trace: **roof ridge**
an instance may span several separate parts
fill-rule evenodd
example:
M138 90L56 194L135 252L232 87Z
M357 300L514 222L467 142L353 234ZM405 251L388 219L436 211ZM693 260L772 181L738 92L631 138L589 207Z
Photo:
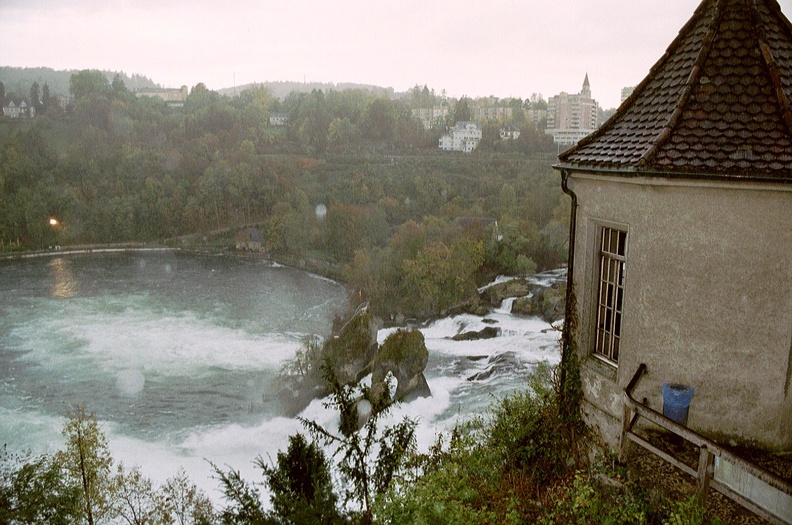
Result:
M660 147L669 137L678 123L691 96L701 77L702 66L711 51L713 42L725 12L721 5L724 0L716 0L713 7L714 13L700 51L693 65L683 90L673 112L657 137L642 155L638 161L639 166L648 164L655 156Z
M760 16L757 7L756 0L751 0L751 18L754 25L754 29L760 49L775 91L776 97L780 107L782 119L786 125L788 131L792 134L792 106L783 86L780 75L780 68L776 59L767 41L767 35L763 25L759 19ZM792 30L792 26L786 24L787 30Z

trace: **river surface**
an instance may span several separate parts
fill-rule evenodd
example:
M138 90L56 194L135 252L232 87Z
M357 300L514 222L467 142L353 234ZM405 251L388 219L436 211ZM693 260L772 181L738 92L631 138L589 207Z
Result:
M141 466L143 472L159 483L182 469L215 501L220 500L208 461L240 470L246 479L259 481L262 475L252 463L257 456L274 458L278 450L287 448L288 436L304 429L297 420L283 415L275 394L274 378L309 334L327 335L334 315L343 310L347 296L341 284L309 273L256 260L189 255L167 252L135 252L109 254L69 255L0 262L0 440L12 451L52 452L64 446L61 432L67 411L82 403L97 415L116 461ZM425 376L434 395L399 406L389 417L394 423L406 415L420 419L417 434L420 449L427 450L438 432L448 431L460 419L484 411L498 398L525 387L525 378L539 361L558 363L558 332L542 320L510 315L508 302L485 317L462 315L436 321L423 329L430 355ZM337 425L337 416L317 399L299 415L328 426ZM449 339L454 334L489 326L501 327L501 336L489 340L456 342ZM560 271L535 276L537 284L549 285L561 276ZM387 329L377 335L381 343L391 331Z

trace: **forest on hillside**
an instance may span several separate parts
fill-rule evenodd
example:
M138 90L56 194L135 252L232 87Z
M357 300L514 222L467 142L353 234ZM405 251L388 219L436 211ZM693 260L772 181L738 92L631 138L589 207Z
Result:
M455 100L446 122L427 130L411 113L412 108L444 103L433 91L416 87L406 100L392 100L359 90L294 93L281 100L259 85L227 98L199 84L192 88L182 109L170 107L158 98L136 97L119 76L111 82L99 71L81 71L69 79L74 105L68 112L50 105L33 118L0 121L0 249L5 251L84 243L161 242L197 232L202 237L255 225L263 235L263 249L271 255L318 259L345 269L345 278L363 295L399 303L408 296L412 314L437 312L465 298L484 275L530 272L560 265L564 261L569 205L550 166L557 152L551 138L516 113L512 121L524 129L519 139L503 141L497 134L504 122L485 123L483 137L475 153L439 152L436 145L447 124L470 119L474 100ZM288 126L270 125L270 114L288 114Z

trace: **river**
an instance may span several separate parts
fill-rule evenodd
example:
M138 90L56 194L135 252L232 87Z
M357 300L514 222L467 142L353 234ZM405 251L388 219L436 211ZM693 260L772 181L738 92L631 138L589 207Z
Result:
M216 502L219 496L208 461L240 470L246 479L259 481L262 475L252 463L257 456L274 458L278 450L285 449L290 435L303 429L297 420L282 415L272 382L308 334L328 335L333 316L343 310L346 298L343 286L320 276L258 260L202 256L169 252L129 252L108 254L67 255L0 262L0 441L14 451L50 452L63 446L62 430L66 411L82 403L96 414L109 441L114 460L140 466L144 473L160 483L181 469ZM462 315L436 321L423 329L430 355L426 375L433 396L401 405L389 416L394 423L406 415L420 419L417 432L419 448L426 451L438 432L448 431L459 419L484 411L497 398L525 386L524 379L539 361L558 363L558 332L541 320L510 315L508 303L488 314L488 325L478 316ZM493 323L501 328L500 337L481 341L452 341L448 337L463 331L478 330ZM300 414L330 427L338 418L317 399ZM535 282L547 285L560 277L560 271L534 276ZM377 335L381 343L390 332L387 328Z

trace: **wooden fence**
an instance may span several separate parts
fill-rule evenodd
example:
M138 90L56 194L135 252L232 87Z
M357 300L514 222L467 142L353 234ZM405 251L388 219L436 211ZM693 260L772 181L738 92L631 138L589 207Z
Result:
M646 365L642 363L624 391L625 396L620 447L620 459L625 460L629 442L633 442L652 452L697 480L697 499L703 505L709 488L716 490L773 524L792 525L792 485L783 479L741 458L706 438L634 399L632 394L639 381L647 371ZM635 433L633 430L640 417L686 440L699 449L698 467L694 469L674 455L659 448Z

